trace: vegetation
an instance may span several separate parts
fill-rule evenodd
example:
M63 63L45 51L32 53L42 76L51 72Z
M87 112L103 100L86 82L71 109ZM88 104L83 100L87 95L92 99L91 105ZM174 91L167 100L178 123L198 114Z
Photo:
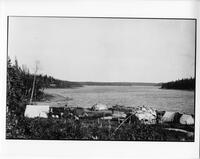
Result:
M110 121L94 119L90 119L84 118L80 120L75 119L68 110L66 110L63 117L58 119L56 118L33 118L35 119L28 118L24 118L16 125L11 125L11 129L7 129L7 139L28 139L51 140L96 140L131 141L193 141L194 138L185 134L186 133L178 132L174 133L174 132L164 129L170 126L168 125L163 125L159 124L153 125L147 125L143 124L136 118L132 118L131 122L127 122L122 125L116 132L115 130L119 125L118 121ZM187 130L194 131L193 129L188 126Z
M165 83L162 83L161 88L166 89L173 89L188 90L194 90L195 88L195 78L185 78L187 79L183 79L169 82Z

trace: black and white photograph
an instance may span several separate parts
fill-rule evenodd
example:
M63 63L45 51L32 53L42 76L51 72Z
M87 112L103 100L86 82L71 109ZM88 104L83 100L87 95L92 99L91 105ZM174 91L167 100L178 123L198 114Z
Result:
M196 28L197 20L193 18L148 18L126 17L104 17L36 16L7 16L8 33L7 46L7 77L6 112L6 140L56 140L101 141L127 141L132 142L139 141L185 142L194 142L195 134L195 97L196 87L195 83L196 71Z
M199 31L199 16L200 2L195 0L125 0L72 0L38 0L0 0L0 89L0 158L5 159L18 158L43 159L72 158L91 159L95 158L116 159L147 158L180 159L199 158L200 118L200 103L199 96L200 84L199 80L200 76Z

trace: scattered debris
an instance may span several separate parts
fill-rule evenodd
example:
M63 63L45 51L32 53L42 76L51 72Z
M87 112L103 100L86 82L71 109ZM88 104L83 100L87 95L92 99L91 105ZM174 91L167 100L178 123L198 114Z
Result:
M59 118L61 118L63 116L65 108L63 107L50 107L49 115L52 117Z
M147 124L156 124L156 120L157 116L156 112L153 108L149 108L144 106L140 107L137 107L135 115L142 123Z

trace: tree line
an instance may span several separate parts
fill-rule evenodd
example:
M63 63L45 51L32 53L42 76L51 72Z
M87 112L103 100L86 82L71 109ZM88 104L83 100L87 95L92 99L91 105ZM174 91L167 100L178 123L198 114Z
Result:
M153 86L157 83L151 83L137 82L80 82L78 83L82 85L97 86Z
M19 66L17 59L16 58L13 64L8 56L7 65L7 108L9 113L19 116L23 111L24 113L25 105L28 104L31 97L31 93L33 88L34 74L30 73L29 69L25 66ZM80 87L81 85L75 82L65 81L56 79L50 76L39 74L37 74L35 80L35 85L33 97L33 100L40 100L43 96L44 95L43 90L46 88L52 88L50 87L57 88L65 88Z
M165 83L162 83L161 88L166 89L173 89L188 90L194 90L195 88L195 78L191 78L193 77L189 78L186 78L179 80L169 82Z

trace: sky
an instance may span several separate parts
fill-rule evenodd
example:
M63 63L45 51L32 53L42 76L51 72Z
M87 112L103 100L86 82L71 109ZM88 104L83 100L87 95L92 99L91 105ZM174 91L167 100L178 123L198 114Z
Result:
M102 18L67 18L33 17L9 17L8 51L8 55L13 62L16 57L20 65L26 65L33 73L36 61L39 61L39 73L50 75L59 79L73 81L88 81L111 82L166 82L183 78L194 77L195 57L195 20L157 19L124 19Z

